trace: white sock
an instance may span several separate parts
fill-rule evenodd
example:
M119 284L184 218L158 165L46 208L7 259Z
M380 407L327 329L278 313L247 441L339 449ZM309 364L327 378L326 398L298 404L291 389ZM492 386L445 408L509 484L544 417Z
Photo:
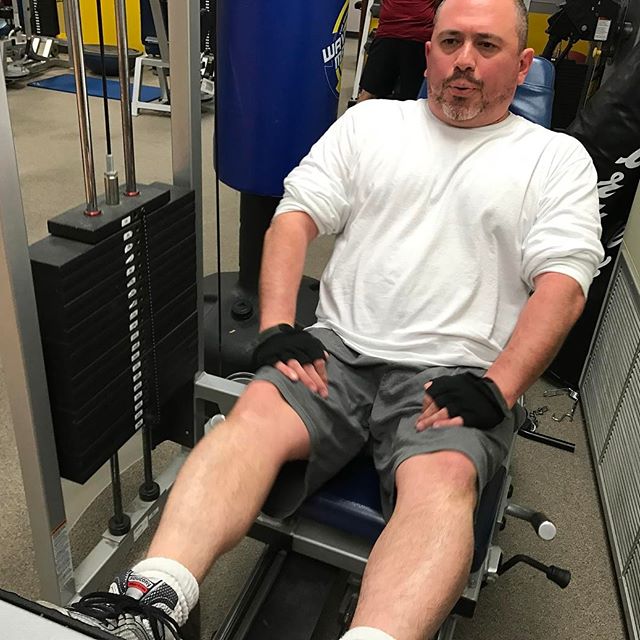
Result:
M360 626L352 628L345 633L340 640L395 640L394 638L385 632L377 628Z
M178 625L182 626L186 621L191 610L196 606L199 595L199 587L195 578L187 568L175 560L161 557L153 557L141 561L132 568L134 572L153 580L163 580L177 593L178 601L173 616Z

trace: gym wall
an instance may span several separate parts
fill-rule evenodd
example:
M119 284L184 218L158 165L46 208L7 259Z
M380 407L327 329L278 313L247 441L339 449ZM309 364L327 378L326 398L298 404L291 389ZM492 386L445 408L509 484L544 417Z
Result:
M95 0L80 0L80 6L84 44L98 44L98 30L96 6ZM141 36L140 0L126 0L129 47L144 52ZM105 44L116 46L115 16L114 0L103 0L102 4L105 39ZM62 0L57 0L57 5L61 31L59 36L62 40L66 38Z

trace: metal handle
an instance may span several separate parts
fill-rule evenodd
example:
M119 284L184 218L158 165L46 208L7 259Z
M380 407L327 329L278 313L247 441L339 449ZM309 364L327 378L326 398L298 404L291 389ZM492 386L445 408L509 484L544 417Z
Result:
M115 0L118 63L120 91L120 102L123 138L123 143L126 185L125 190L125 196L139 196L136 183L134 148L130 94L130 80L128 54L128 44L125 0Z
M64 4L69 42L76 87L76 97L84 177L86 201L87 205L84 213L89 216L95 216L101 213L98 207L90 118L83 52L82 27L78 0L65 0Z
M518 505L513 503L509 503L506 508L506 515L520 519L529 522L538 536L542 539L548 541L554 539L557 533L557 530L554 524L544 513L535 511L529 508Z

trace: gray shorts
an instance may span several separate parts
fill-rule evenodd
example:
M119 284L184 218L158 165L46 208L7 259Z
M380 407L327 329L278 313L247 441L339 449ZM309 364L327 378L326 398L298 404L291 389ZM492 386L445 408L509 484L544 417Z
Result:
M327 364L329 395L325 400L300 383L293 382L272 367L262 367L254 379L268 381L275 385L285 400L301 418L310 434L310 460L291 463L284 466L263 508L264 513L281 519L295 512L304 501L369 445L379 475L383 515L388 521L393 510L395 498L395 471L402 462L417 455L446 450L458 451L469 457L476 467L479 494L508 455L516 427L513 412L499 425L487 431L465 427L431 428L418 433L414 426L422 410L425 383L435 377L471 371L482 375L484 370L465 367L436 367L422 368L392 363L358 353L347 346L333 331L326 329L311 329L312 333L322 341L330 355Z

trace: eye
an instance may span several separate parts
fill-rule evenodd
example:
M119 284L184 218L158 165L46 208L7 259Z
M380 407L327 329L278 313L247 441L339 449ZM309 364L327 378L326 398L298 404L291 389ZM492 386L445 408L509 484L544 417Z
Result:
M479 47L488 51L489 51L493 50L497 48L495 44L491 42L486 41L483 41L479 42Z
M458 38L449 37L451 38L446 38L441 41L442 46L447 47L451 47L455 46L458 42Z

